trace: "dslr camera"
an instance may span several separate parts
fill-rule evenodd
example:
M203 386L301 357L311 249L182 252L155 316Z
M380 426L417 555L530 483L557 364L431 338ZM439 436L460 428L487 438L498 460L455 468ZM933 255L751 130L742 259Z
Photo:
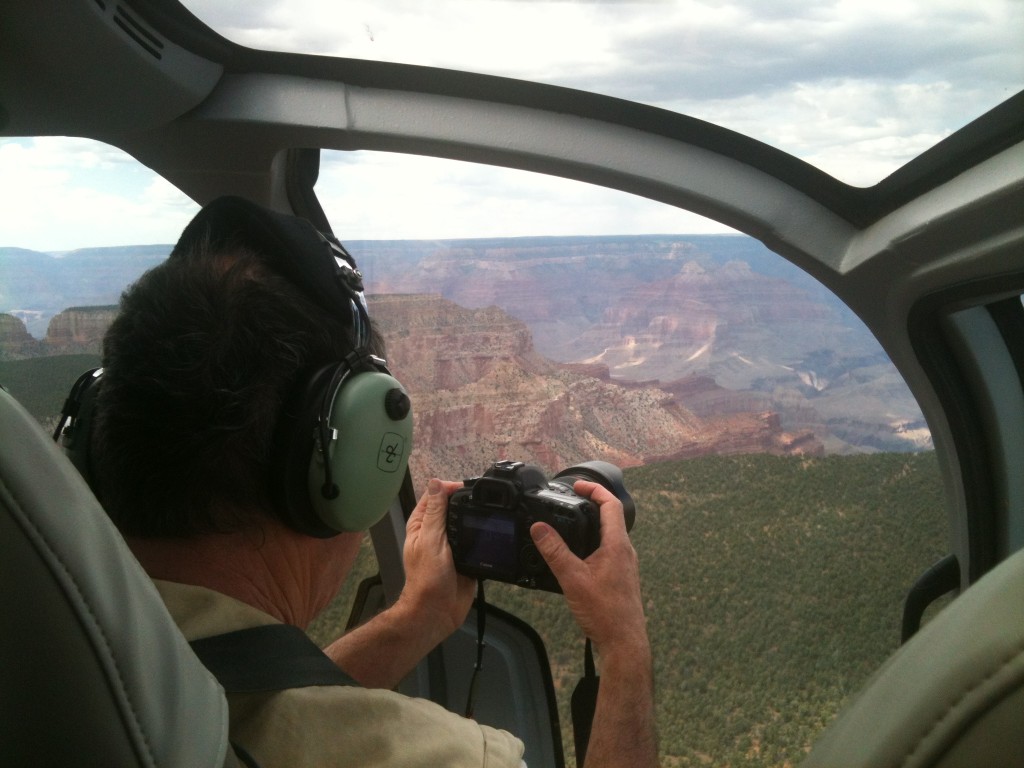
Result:
M480 579L489 579L557 593L563 591L533 543L528 530L534 522L547 522L560 534L572 552L582 559L596 550L600 543L599 505L574 492L573 485L579 479L598 483L612 492L623 505L627 530L631 529L635 518L635 504L624 486L621 469L607 462L591 461L560 471L550 482L538 466L508 460L495 463L480 477L469 480L449 498L447 518L447 533L457 572Z

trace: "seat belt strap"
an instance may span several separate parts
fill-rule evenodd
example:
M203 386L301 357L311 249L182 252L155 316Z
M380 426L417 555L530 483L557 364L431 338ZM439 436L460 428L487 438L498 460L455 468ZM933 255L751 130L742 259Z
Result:
M273 624L244 629L191 641L190 645L202 663L216 678L227 693L256 693L314 686L337 685L358 686L358 682L342 671L299 627L283 624Z

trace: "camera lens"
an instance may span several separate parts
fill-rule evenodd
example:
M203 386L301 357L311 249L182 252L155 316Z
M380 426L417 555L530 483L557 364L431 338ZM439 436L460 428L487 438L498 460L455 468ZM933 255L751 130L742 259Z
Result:
M613 493L623 506L626 526L627 531L631 530L635 520L635 504L631 496L625 488L621 469L611 463L600 461L589 461L568 468L558 473L552 480L566 483L571 487L578 479L598 483Z

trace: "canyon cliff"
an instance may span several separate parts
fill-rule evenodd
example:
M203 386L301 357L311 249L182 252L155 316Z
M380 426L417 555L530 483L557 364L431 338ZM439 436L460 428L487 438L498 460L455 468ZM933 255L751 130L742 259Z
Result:
M19 318L13 315L5 313L0 313L0 359L20 359L39 355L42 350L42 344L36 339L30 335L24 322Z
M855 316L820 284L749 237L654 235L586 238L532 238L461 241L351 243L371 292L435 293L469 308L499 307L527 324L539 354L582 371L606 371L611 381L652 384L669 391L707 380L715 389L695 394L694 406L702 417L761 412L777 414L786 432L814 432L831 454L875 450L922 450L931 446L928 430L917 404L880 346Z
M118 306L101 306L97 307L75 307L64 310L53 317L49 324L44 342L49 347L51 354L101 353L103 336L117 314Z
M452 478L480 475L495 459L516 459L538 464L551 473L583 460L600 459L628 467L662 459L720 453L762 452L779 453L822 453L822 444L810 433L786 434L776 413L760 411L697 416L676 393L651 385L613 383L604 365L577 366L558 364L536 353L527 326L497 308L468 309L435 295L388 295L371 297L371 311L388 341L388 360L394 374L408 387L413 401L415 424L413 475L421 480L435 475Z
M0 353L7 359L19 359L44 356L72 354L92 354L97 355L101 353L103 336L117 314L117 306L101 306L97 307L72 307L59 312L50 319L45 338L37 339L30 335L24 322L12 314L0 314Z
M432 330L435 347L406 345L411 386L447 391L477 383L497 359L512 360L531 376L557 363L559 377L572 373L610 385L660 389L706 425L714 423L741 442L738 424L747 418L747 445L757 445L776 418L784 434L814 433L828 453L928 449L932 443L920 409L891 362L863 324L820 284L751 238L738 236L645 235L633 236L500 238L473 240L367 241L347 243L360 264L369 295L426 294L435 297L392 309L403 317L393 324L396 349L433 322L442 324ZM0 247L0 270L12 278L0 286L0 309L23 321L29 333L39 339L36 351L13 324L0 351L6 358L70 352L98 352L101 318L63 307L111 304L126 282L170 251L170 245L79 250L61 258ZM453 324L411 308L438 296L480 314L461 317ZM457 346L486 351L465 356Z

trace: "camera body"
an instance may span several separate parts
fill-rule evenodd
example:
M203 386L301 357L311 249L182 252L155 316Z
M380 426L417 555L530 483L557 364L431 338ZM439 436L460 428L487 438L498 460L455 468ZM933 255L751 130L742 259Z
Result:
M628 530L636 514L633 502L623 485L621 469L605 462L588 462L560 472L550 482L539 467L513 461L498 461L480 477L466 481L466 485L452 494L448 502L447 533L457 572L480 579L489 579L552 592L561 592L561 588L532 541L529 531L534 522L546 522L558 532L574 554L584 559L600 545L600 518L597 504L575 493L573 486L578 479L590 480L606 486L623 502Z

